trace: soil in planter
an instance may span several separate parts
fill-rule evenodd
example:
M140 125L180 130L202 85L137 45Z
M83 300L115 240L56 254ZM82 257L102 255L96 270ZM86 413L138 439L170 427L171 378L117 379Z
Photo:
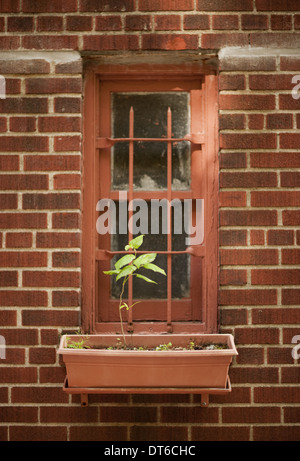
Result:
M115 350L138 351L182 351L205 350L217 350L228 349L228 344L218 344L210 343L196 344L191 340L189 344L185 347L172 345L171 342L153 347L145 346L136 346L132 344L123 344L120 338L117 338L115 346L103 346L105 345L90 346L86 345L83 340L76 342L67 342L67 348L78 349L86 349L109 350Z

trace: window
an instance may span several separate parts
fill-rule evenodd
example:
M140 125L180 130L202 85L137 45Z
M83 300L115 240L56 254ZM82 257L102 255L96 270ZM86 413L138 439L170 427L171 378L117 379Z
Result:
M144 283L135 278L129 286L127 295L130 301L143 301L127 313L127 331L142 332L211 332L217 329L217 276L218 272L217 245L217 186L218 182L216 133L217 125L217 80L214 72L205 73L196 66L119 66L103 65L87 71L84 105L83 218L83 326L86 332L118 332L118 312L119 284L103 274L120 255L128 241L140 233L145 234L144 243L140 250L157 252L157 264L164 268L168 277L158 276L156 285Z

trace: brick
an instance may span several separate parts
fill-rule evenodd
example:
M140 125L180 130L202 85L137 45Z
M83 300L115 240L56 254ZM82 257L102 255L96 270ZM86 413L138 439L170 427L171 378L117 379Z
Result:
M58 426L53 427L45 426L34 426L36 425L25 426L19 425L21 426L10 426L10 441L43 441L45 442L49 440L54 441L67 441L67 428Z
M242 423L246 424L261 423L280 423L280 408L272 407L236 407L234 408L223 408L222 413L222 419L223 423Z
M59 413L55 407L49 407L45 406L40 408L41 418L41 423L57 423L61 422L74 423L98 423L98 409L95 407L88 407L87 412L83 414L80 407L79 408L67 406L60 406L60 410Z
M225 130L244 129L245 127L246 118L244 114L221 114L219 118L219 129L221 130Z
M27 171L68 171L80 170L80 155L55 155L44 155L43 156L29 155L24 157L24 169Z
M284 410L284 422L287 423L299 423L300 421L300 417L299 408L295 407L285 407Z
M77 0L52 0L51 4L45 4L44 2L40 2L36 0L23 0L22 11L25 13L51 13L58 12L56 13L77 12Z
M100 420L103 422L116 422L116 421L120 423L125 422L133 422L137 423L144 422L157 422L157 409L154 407L150 407L128 406L124 407L118 406L109 406L111 407L102 406L100 409Z
M80 189L81 182L81 178L80 175L70 174L57 174L53 176L54 189L58 190L65 189Z
M269 387L266 386L254 388L254 403L291 403L295 404L300 402L300 388L295 386L291 386L285 387L287 386L277 387Z
M98 423L93 426L78 426L80 425L70 427L70 441L96 441L112 441L118 440L123 441L127 441L127 426L123 426L119 425L118 426L112 425L113 426L106 425L100 427Z
M15 311L9 310L5 309L7 310L0 310L0 323L2 327L5 326L17 326L17 312Z
M55 152L69 152L80 151L81 147L81 137L79 136L59 136L54 138L54 148Z
M220 137L220 147L226 149L272 149L276 148L276 133L245 133L241 134L235 133L226 134L222 133Z
M271 15L271 29L274 30L291 30L292 28L292 15Z
M288 441L292 441L299 440L300 434L299 426L293 426L295 427L287 426L283 427L282 425L278 426L272 425L272 427L262 427L264 426L255 427L253 433L253 441L277 441L275 442L283 441L281 442Z
M7 20L7 31L10 32L29 32L33 31L34 26L33 17L29 16L21 16L17 17L8 17Z
M248 39L247 34L240 33L236 32L226 33L220 33L216 34L212 33L203 33L201 37L201 44L202 48L207 49L217 49L221 48L225 46L248 46Z
M206 426L192 426L192 441L218 441L250 441L250 430L249 426L235 426L234 430L230 427L216 425Z
M246 154L243 152L231 152L227 153L221 152L220 155L220 168L223 169L245 168L247 164Z
M259 270L252 270L251 275L252 285L296 285L300 283L300 270L292 269L266 269L262 270L258 269Z
M5 422L12 423L16 422L19 423L38 423L38 409L33 407L10 406L10 407L3 406L1 410L1 423Z
M67 16L66 21L66 30L75 31L91 31L92 29L92 19L94 19L90 16L77 16L73 15L75 16Z
M35 131L36 127L36 119L33 117L11 117L10 120L10 130L14 132L31 132Z
M37 380L37 371L36 367L16 367L18 366L10 367L6 367L2 366L1 368L0 383L35 383Z
M241 14L241 25L243 30L264 30L268 28L268 17L267 15L255 14L248 15L243 14L242 16Z
M130 428L130 440L135 441L145 441L143 440L152 441L175 441L175 442L179 440L184 441L188 441L187 427L181 426L168 426L164 425L156 426L147 426L135 425Z
M253 74L249 76L249 88L253 90L291 90L293 86L291 82L292 76L288 74ZM292 96L288 95L290 97Z
M264 115L262 114L248 114L248 128L251 130L262 130L264 127Z
M139 45L138 36L134 35L123 35L92 35L83 37L83 50L96 51L101 51L99 50L107 51L112 50L110 51L126 50L130 50L135 51L139 49Z
M250 231L250 241L251 245L264 245L265 241L265 233L263 230L255 229Z
M7 194L1 193L0 196L0 206L1 210L8 210L17 209L18 203L18 199L17 194Z
M25 251L4 251L0 253L0 267L38 267L47 266L47 252Z
M300 10L300 6L297 0L289 0L285 1L279 0L256 0L256 5L257 11L295 11Z
M17 98L12 98L0 99L0 109L1 113L6 113L11 114L18 113L27 114L48 113L48 98Z
M221 191L219 194L219 203L221 207L237 207L246 206L246 192L232 191L234 192L227 192Z
M247 345L252 344L259 344L260 346L263 344L279 344L279 329L275 328L257 328L253 327L237 328L235 330L235 338L238 345L245 344Z
M281 70L290 71L295 71L300 70L300 58L297 56L282 56L280 59L280 68ZM295 23L296 21L297 14L295 17ZM300 15L298 15L298 18L300 18ZM290 76L291 78L292 80L292 76Z
M41 32L48 31L58 32L63 30L63 17L57 16L39 16L41 17L37 17L37 31Z
M252 11L253 9L253 0L198 0L197 7L198 10L209 11Z
M80 0L80 11L85 12L116 12L135 11L135 4L134 0Z
M6 270L4 271L0 270L0 286L3 287L10 287L17 286L18 284L18 275L17 271L10 271Z
M252 226L277 225L277 210L220 210L220 224L224 226Z
M150 35L142 35L142 49L145 50L194 50L198 49L198 36L196 35L178 34L174 35L170 34L162 35L148 34Z
M20 7L19 0L2 0L0 6L0 12L3 13L15 13L20 11Z
M221 172L220 177L220 187L229 188L249 188L272 187L277 187L277 173L261 172L233 172L235 173L227 172Z
M62 117L51 116L49 117L39 117L38 124L38 128L40 132L77 132L81 130L81 117L62 116Z
M111 30L118 31L122 29L122 23L121 16L100 16L96 17L95 29L96 31L107 30Z
M224 325L232 325L243 324L247 324L247 310L245 309L239 309L235 308L233 309L222 309L221 312L221 324ZM244 271L238 271L236 272L244 273Z
M48 137L36 136L15 136L17 137L9 136L2 136L0 139L0 151L13 152L19 151L20 152L48 152Z
M52 228L55 229L67 229L78 228L80 224L80 218L78 213L73 213L69 212L67 213L53 213L52 216Z
M0 132L3 133L7 131L7 121L5 117L1 117L0 120Z
M282 303L285 305L297 305L299 304L300 296L300 289L293 289L285 288L287 289L282 289Z
M270 347L272 348L268 348L267 355L267 360L269 364L292 364L294 363L294 359L292 358L291 349L290 347L286 348L280 347L281 348L274 347Z
M72 232L38 232L36 236L36 244L37 248L72 248L80 246L80 234Z
M277 294L276 290L268 289L237 289L231 290L222 290L220 294L220 304L223 305L273 305L277 303Z
M23 286L26 287L80 287L80 272L68 271L23 271Z
M48 175L28 174L13 174L5 175L0 174L0 189L3 190L48 190Z
M286 245L292 245L294 241L294 232L290 230L277 229L267 230L267 241L268 245L281 245L279 246Z
M279 109L282 110L298 110L299 106L299 101L296 99L294 99L291 94L280 94L279 97ZM286 138L287 142L287 146L288 144L288 138Z
M18 228L26 229L47 228L47 217L46 213L2 213L0 216L0 227L10 229L20 229Z
M212 28L215 30L232 30L239 29L239 19L238 15L213 15L212 18Z
M0 39L0 49L3 50L15 50L19 48L20 46L20 41L21 43L20 37L12 36L1 36Z
M14 345L12 346L19 345L34 345L38 344L38 333L37 329L17 328L11 328L5 329L1 328L1 334L5 337L6 341L6 345Z
M300 193L292 191L253 191L251 194L251 205L258 207L278 207L295 206L299 205L300 197Z
M258 364L260 365L264 363L264 352L263 348L259 347L260 348L252 347L239 347L238 351L239 355L236 360L238 364Z
M64 78L55 77L48 78L31 77L26 79L25 83L26 85L26 94L41 94L64 93L81 93L82 89L82 82L81 78L72 77Z
M80 113L81 111L81 98L71 97L58 97L54 99L54 109L56 113Z
M221 265L271 265L278 264L278 250L260 249L242 249L244 250L236 249L232 250L232 249L220 250Z
M78 292L74 291L53 291L52 296L52 303L53 307L78 307L80 304L80 297Z
M79 313L76 311L71 311L69 310L65 311L60 309L55 311L55 310L48 311L46 310L40 310L36 309L32 310L23 310L22 315L22 324L26 326L56 326L63 327L61 326L69 327L73 327L79 325Z
M259 153L255 152L250 154L250 163L251 167L258 168L295 168L300 167L300 153L294 152L279 152L281 153L276 152L264 153L265 152Z
M23 209L52 209L50 210L59 209L69 209L80 208L79 194L75 193L53 193L41 194L38 193L34 194L23 194Z
M193 10L194 8L193 0L139 0L139 10L142 11L184 11Z
M52 347L34 347L29 348L29 363L34 364L54 364L56 361L56 349Z
M265 47L278 48L276 47L290 48L292 43L293 48L298 48L300 44L300 33L294 32L292 38L290 33L282 32L271 32L267 34L263 33L250 33L249 38L250 46L257 47Z
M246 245L247 241L247 231L245 230L229 230L221 229L219 234L220 246L227 246L242 245Z
M282 308L278 308L273 309L267 308L269 309L253 309L253 323L262 324L294 324L298 322L299 318L300 309Z
M192 15L185 15L183 21L184 29L187 30L201 30L208 29L210 28L209 21L209 17L208 15L194 14Z
M4 291L4 290L0 292L0 300L1 306L18 306L22 307L37 306L47 306L48 302L47 297L47 293L42 291L27 291L23 290L17 291Z
M219 79L219 86L220 90L241 90L245 89L245 76L243 75L234 74L234 75L229 74L221 73Z
M152 28L152 19L150 15L137 15L131 14L133 15L127 15L125 18L125 30L130 31L150 31Z
M275 109L275 99L274 95L249 95L221 94L219 100L221 110L226 110L230 109L239 110L259 110L268 109L270 110Z
M42 329L41 332L41 344L44 345L57 345L59 338L59 333L57 329Z
M267 71L276 70L276 58L273 56L237 56L227 55L222 57L220 65L221 70L225 71L239 71L237 72L246 71Z
M191 407L185 406L161 406L161 422L166 423L197 423L217 423L219 419L218 416L218 412L217 408L208 408L209 412L203 412L203 408L200 406L195 406Z
M74 35L64 35L66 36L60 35L30 35L28 36L24 36L22 40L23 48L27 49L48 50L63 50L65 49L74 51L78 49L78 37Z
M277 129L281 130L286 129L292 129L293 127L293 114L288 114L282 113L284 114L280 114L276 113L278 114L268 114L266 117L266 125L267 129Z
M169 15L156 15L154 18L154 29L157 30L180 30L181 28L181 17L178 15L167 14Z
M80 254L75 252L54 252L52 255L52 266L55 267L80 267Z
M290 226L299 225L300 219L300 210L284 210L282 213L283 225Z

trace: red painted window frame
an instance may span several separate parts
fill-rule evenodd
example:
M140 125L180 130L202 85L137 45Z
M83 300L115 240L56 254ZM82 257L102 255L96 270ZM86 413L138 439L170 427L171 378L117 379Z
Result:
M82 328L87 333L116 333L117 322L97 322L98 297L105 297L105 290L99 293L97 274L99 261L99 237L96 230L96 221L99 214L96 210L96 204L100 198L109 198L109 190L105 187L99 190L100 181L98 173L104 157L99 157L99 146L103 145L102 139L110 136L109 117L102 116L100 103L108 107L105 101L108 93L105 89L134 88L153 88L158 91L166 87L166 82L181 82L181 86L188 88L195 87L192 103L196 106L199 117L194 127L191 119L191 131L199 131L199 125L203 134L203 143L199 152L199 147L193 147L193 156L197 155L196 167L202 169L202 191L195 186L193 190L193 198L204 198L205 216L204 229L205 245L197 249L198 255L190 257L202 260L201 303L201 321L177 322L167 325L166 321L136 323L133 331L149 333L171 331L175 332L204 333L218 332L217 315L218 283L218 103L218 82L217 73L209 68L206 72L201 65L193 64L183 65L133 65L129 66L119 65L92 65L86 70L85 79L83 117L83 197L82 220ZM195 289L194 296L199 295L199 289Z

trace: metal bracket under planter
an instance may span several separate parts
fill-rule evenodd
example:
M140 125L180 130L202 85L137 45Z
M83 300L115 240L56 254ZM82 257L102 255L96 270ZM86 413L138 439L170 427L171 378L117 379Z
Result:
M156 387L146 388L72 388L68 387L68 379L66 375L63 388L63 391L69 394L80 394L81 398L81 406L84 407L88 406L88 395L91 394L123 393L128 394L161 394L165 393L172 394L201 394L201 406L207 407L209 403L209 395L214 395L227 394L231 392L231 383L228 375L226 386L225 388L160 388Z

